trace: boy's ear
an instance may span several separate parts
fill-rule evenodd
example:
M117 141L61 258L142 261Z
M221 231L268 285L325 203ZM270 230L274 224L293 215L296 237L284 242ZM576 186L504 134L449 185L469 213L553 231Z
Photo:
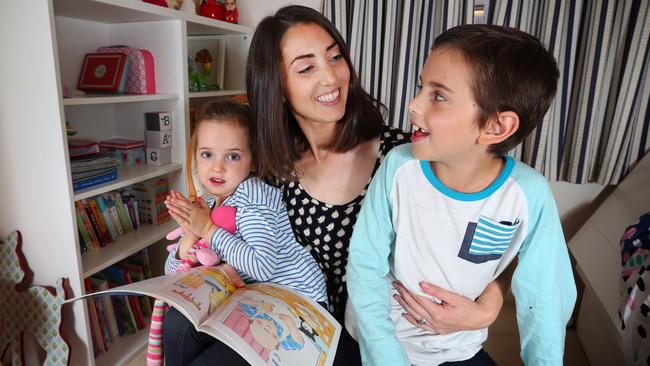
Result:
M518 114L512 111L503 111L505 112L500 112L495 116L490 118L481 131L478 141L479 144L484 145L488 145L497 144L505 140L516 132L519 127L519 118Z

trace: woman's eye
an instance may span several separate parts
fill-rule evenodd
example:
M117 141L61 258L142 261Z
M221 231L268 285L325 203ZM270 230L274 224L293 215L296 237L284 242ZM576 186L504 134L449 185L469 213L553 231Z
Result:
M200 157L206 159L210 159L212 156L213 155L209 152L205 151L200 153Z
M422 88L422 84L420 83L419 83L417 85L416 83L416 88L419 92Z
M331 55L330 60L332 62L337 62L343 59L343 56L340 54L336 54L332 56Z
M229 153L226 158L227 160L236 161L240 160L240 158L239 154L233 153Z
M298 73L303 74L310 72L313 68L313 66L309 66L305 67L299 70Z

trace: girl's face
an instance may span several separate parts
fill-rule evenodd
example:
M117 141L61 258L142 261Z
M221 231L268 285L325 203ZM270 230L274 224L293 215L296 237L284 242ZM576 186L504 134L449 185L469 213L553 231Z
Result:
M236 6L235 0L227 0L224 2L226 10L232 11Z
M345 113L350 77L350 70L335 41L324 29L313 23L295 25L288 29L282 40L282 73L286 99L293 114L299 122L326 123L335 123L342 119Z
M213 195L223 200L234 193L238 185L249 176L251 171L252 157L248 132L233 122L225 121L210 121L199 123L197 134L196 163L197 174L202 185Z

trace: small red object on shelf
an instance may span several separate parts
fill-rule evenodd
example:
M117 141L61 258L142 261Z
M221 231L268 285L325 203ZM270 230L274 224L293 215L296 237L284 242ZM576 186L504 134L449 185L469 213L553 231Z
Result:
M168 7L167 1L165 0L142 0L146 3L148 3L164 7Z
M118 92L124 92L124 87L126 79L126 71L127 55L120 53L90 53L85 56L78 84L78 89L83 91Z
M226 22L235 23L235 24L239 22L238 11L236 3L236 0L225 0L224 2L225 12L224 19Z
M223 5L215 0L204 0L201 4L199 10L199 14L202 16L209 17L218 20L224 20L224 9Z

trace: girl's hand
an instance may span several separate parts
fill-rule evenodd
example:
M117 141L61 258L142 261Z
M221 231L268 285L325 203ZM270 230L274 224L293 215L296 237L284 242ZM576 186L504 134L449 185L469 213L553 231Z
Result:
M171 196L165 202L170 214L186 231L188 230L193 233L199 238L204 231L207 225L212 225L210 214L210 208L201 197L198 197L194 203L189 201L179 193L175 196ZM210 240L210 238L203 238L206 240Z
M200 239L200 237L192 232L188 226L181 217L175 214L170 208L168 204L173 199L175 200L188 201L182 194L172 189L168 195L165 200L165 204L171 216L183 230L183 239L187 238L187 242L194 243Z
M502 304L503 298L498 301L483 302L480 297L475 301L448 291L426 282L421 282L420 286L423 292L440 300L443 303L438 303L427 297L414 294L397 281L393 283L398 292L394 297L407 312L403 315L410 323L419 328L442 334L447 334L459 331L480 329L489 326L497 317Z

